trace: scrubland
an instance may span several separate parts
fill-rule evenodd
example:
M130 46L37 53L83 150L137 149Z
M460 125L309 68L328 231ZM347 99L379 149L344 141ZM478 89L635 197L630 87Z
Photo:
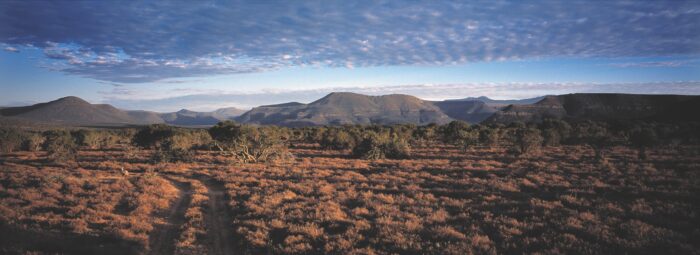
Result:
M319 139L300 139L291 135L285 142L287 150L283 152L265 152L268 147L250 148L246 152L209 149L202 145L188 146L187 155L173 154L169 161L153 156L173 151L159 145L135 147L126 139L97 146L77 145L75 155L67 160L54 160L46 150L16 150L0 154L0 254L163 254L454 254L553 253L596 254L641 253L695 254L700 248L700 146L691 144L649 145L642 151L636 146L620 144L603 147L589 144L561 144L545 147L547 139L535 139L538 148L514 153L512 146L456 143L448 143L449 139L412 139L410 150L399 157L362 157L351 145L330 147ZM393 135L378 145L375 149L401 138ZM241 143L222 144L214 147L239 148ZM275 161L254 157L264 154Z

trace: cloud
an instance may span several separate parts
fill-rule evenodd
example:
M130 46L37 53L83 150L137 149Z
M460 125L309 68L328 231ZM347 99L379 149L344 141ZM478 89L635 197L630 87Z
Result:
M630 83L486 83L460 84L436 84L402 85L374 87L342 87L315 89L283 90L271 90L240 92L210 91L204 90L180 91L185 95L159 98L150 98L151 92L144 98L140 98L141 94L131 90L116 87L113 91L103 93L108 97L103 101L125 109L145 109L164 112L175 111L184 108L202 111L210 111L218 108L229 107L237 107L243 109L248 109L257 106L290 102L294 101L308 103L318 99L332 92L352 92L370 95L405 94L412 95L427 100L459 99L469 97L487 96L494 99L519 99L530 98L545 95L575 93L623 93L646 94L675 94L700 95L700 81L686 82Z
M355 67L401 65L446 65L470 62L556 57L619 57L696 55L700 52L700 2L696 1L560 1L535 2L525 1L488 1L467 3L443 1L369 1L360 3L352 1L311 1L164 2L69 1L59 2L29 1L0 1L0 42L15 45L32 45L44 49L47 57L57 61L51 68L68 73L113 82L138 83L173 78L266 71L289 66L314 66Z
M658 61L636 62L615 63L609 64L614 67L627 68L640 67L644 68L649 67L678 67L685 66L688 64L692 62L693 61L687 60L679 60L677 61Z
M16 53L20 52L20 50L16 48L11 46L8 46L3 49L8 52L12 52Z

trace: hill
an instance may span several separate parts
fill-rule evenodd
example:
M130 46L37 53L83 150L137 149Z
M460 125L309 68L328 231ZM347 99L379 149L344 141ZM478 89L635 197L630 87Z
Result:
M91 104L77 97L70 96L58 99L50 102L37 104L31 106L19 107L9 107L0 110L0 114L6 117L11 117L31 121L47 122L59 125L110 125L149 124L123 111L118 109L110 105L102 104Z
M148 111L127 111L119 109L107 104L92 104L78 97L69 96L45 103L41 103L29 106L0 108L0 120L6 125L24 123L35 123L45 125L90 126L111 126L140 125L162 123L185 126L204 125L212 125L222 120L231 119L243 111L235 108L224 108L211 112L198 112L183 110L173 113L160 113Z
M518 105L533 104L545 98L545 96L524 99L502 100L492 99L488 97L484 96L478 97L470 97L462 99L446 100L451 102L454 101L477 101L482 102L490 106L499 107L499 106Z
M497 107L488 104L481 101L467 100L447 100L445 101L436 101L431 103L437 106L440 110L451 118L468 122L469 123L479 123L488 118L498 111Z
M290 103L257 107L235 119L240 122L258 124L269 124L289 126L331 125L354 124L389 124L406 123L421 124L450 122L451 118L438 107L431 102L422 100L413 96L396 94L380 96L370 96L345 92L335 92L309 104Z
M510 122L517 121L528 122L532 121L538 122L546 118L560 118L578 120L588 119L605 121L614 120L676 121L700 121L700 115L694 113L695 109L700 109L700 96L662 95L609 94L597 93L589 94L571 94L555 96L548 96L534 104L526 105L510 105L487 119L487 122Z

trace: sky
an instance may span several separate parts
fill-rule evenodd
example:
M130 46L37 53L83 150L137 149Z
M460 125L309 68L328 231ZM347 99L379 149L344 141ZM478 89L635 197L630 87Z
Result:
M140 109L167 112L184 108L203 111L226 107L250 108L261 105L294 101L307 103L334 91L347 91L373 95L400 93L431 100L484 96L500 99L519 99L544 95L589 92L700 95L700 1L565 1L543 0L521 1L271 1L7 1L0 1L0 106L16 106L48 101L65 96L78 96L93 103L107 103L123 109Z

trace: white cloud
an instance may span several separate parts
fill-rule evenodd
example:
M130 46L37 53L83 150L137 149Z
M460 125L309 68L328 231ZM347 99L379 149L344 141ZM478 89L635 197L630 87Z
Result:
M459 99L469 97L487 96L494 99L520 99L536 97L544 95L575 93L620 93L643 94L677 94L700 95L700 81L687 82L631 83L482 83L456 84L429 84L363 87L339 87L316 89L266 89L255 91L227 91L202 89L198 90L174 91L162 97L153 98L153 93L148 91L134 94L126 91L122 94L118 94L116 90L103 101L128 109L147 109L165 112L188 108L207 111L223 107L235 107L247 109L257 106L290 102L294 101L308 103L318 99L331 92L351 92L370 95L406 94L415 96L427 100Z
M49 58L62 61L64 65L53 68L67 73L115 82L139 83L171 78L266 71L288 66L315 65L339 67L393 66L398 65L448 65L474 61L509 60L548 57L615 57L691 55L700 53L700 11L700 1L637 1L631 2L603 1L592 4L588 1L535 2L514 0L479 2L370 1L360 4L350 1L303 1L218 3L214 5L195 2L139 2L128 4L117 2L85 2L3 1L0 7L0 42L15 45L31 44L44 49Z

